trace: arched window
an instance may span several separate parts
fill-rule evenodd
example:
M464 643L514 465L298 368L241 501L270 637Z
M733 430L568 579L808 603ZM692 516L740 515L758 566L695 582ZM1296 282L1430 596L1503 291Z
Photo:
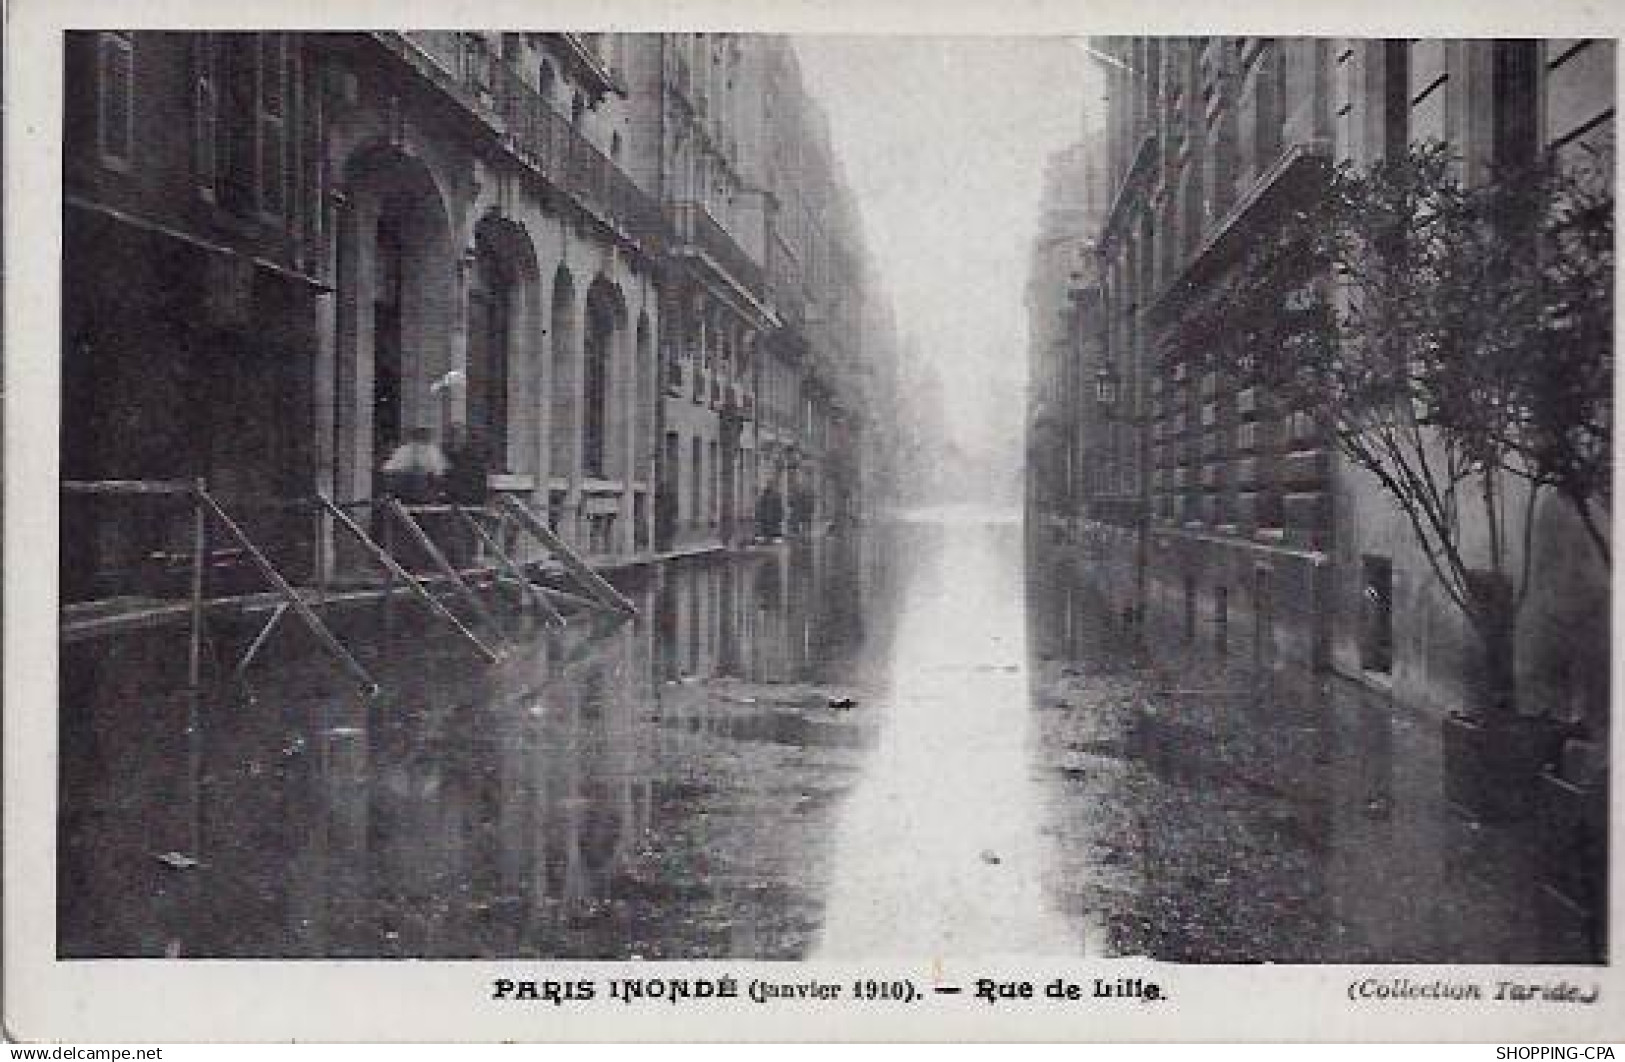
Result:
M552 372L550 463L552 477L564 478L570 475L575 437L575 417L578 411L575 396L574 345L577 332L576 299L575 290L570 273L561 266L555 274L551 312Z
M571 108L571 125L575 130L580 131L585 107L584 101L580 93L573 93Z
M584 354L582 406L582 446L584 475L601 478L606 475L607 435L612 419L608 408L617 318L614 298L606 286L596 283L588 295L584 344Z
M376 464L389 456L404 436L402 360L403 337L402 320L403 252L402 219L392 210L379 216L374 236L372 309L373 313L373 450Z
M512 274L494 248L483 238L479 240L469 291L467 413L470 427L475 429L494 460L500 465L505 463L508 455L509 405L508 399L511 323L515 300Z
M538 73L538 89L541 96L545 101L551 104L553 101L556 77L551 63L544 59L540 65Z

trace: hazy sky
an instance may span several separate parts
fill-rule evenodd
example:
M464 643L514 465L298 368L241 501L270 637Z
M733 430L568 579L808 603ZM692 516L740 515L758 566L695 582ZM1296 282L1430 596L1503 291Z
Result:
M1027 335L1023 299L1045 160L1050 153L1081 138L1088 95L1099 95L1092 59L1063 38L873 37L827 36L795 40L809 88L828 113L834 145L858 204L869 246L895 307L900 335L916 337L922 351L942 365L950 416L974 433L964 443L986 445L974 432L985 419L990 377L1023 378Z

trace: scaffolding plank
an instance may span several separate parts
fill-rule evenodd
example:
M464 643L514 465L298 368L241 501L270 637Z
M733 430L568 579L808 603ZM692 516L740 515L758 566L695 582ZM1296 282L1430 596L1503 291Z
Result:
M204 488L197 486L194 490L194 497L247 551L261 573L322 643L358 681L367 693L376 694L380 688L370 674L338 639L304 598L281 574L235 522Z
M493 554L512 579L516 580L526 596L530 598L548 622L561 626L565 625L564 618L529 579L524 571L507 553L489 532L467 508L457 505L456 510L467 525Z
M390 498L385 502L390 511L413 537L428 555L432 563L448 577L479 620L500 638L504 638L503 632L464 577L444 554L424 528L415 520L398 499Z
M346 513L330 499L321 494L320 501L341 525L363 548L375 562L379 563L393 579L401 581L409 591L477 648L480 653L493 663L500 658L500 654L488 646L414 576L406 570L396 559L377 543Z
M64 493L95 495L188 495L196 488L192 480L99 480L91 481L71 480L62 482L61 488Z

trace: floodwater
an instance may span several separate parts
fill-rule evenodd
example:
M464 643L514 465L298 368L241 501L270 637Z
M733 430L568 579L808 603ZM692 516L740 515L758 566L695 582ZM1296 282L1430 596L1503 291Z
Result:
M1429 728L1318 680L1251 672L1231 659L1123 627L1077 557L1035 548L1002 513L936 512L731 557L670 562L626 582L641 614L633 622L579 615L560 633L506 610L506 659L488 666L430 622L400 609L389 637L371 612L348 618L386 695L365 703L295 629L285 626L240 688L216 689L202 707L196 743L187 741L183 645L150 636L68 650L65 656L57 938L62 956L832 958L1143 954L1181 961L1594 961L1601 949L1598 923L1546 908L1538 850L1524 833L1468 825L1442 807ZM224 675L250 632L223 632L211 645L214 672Z
M915 571L900 608L878 745L838 820L832 885L816 957L839 958L1077 954L1082 941L1052 910L1042 887L1047 875L1039 789L1032 776L1020 524L993 514L960 511L935 514L938 520L915 524Z

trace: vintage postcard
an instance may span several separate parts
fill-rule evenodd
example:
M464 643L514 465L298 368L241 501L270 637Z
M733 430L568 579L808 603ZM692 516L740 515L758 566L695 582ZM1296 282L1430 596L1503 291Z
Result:
M1595 1043L1625 1027L1618 959L1612 540L1618 14L1593 5L1341 4L1307 15L1261 4L1163 5L647 4L12 5L6 43L5 1028L35 1041L780 1039L1406 1040Z

